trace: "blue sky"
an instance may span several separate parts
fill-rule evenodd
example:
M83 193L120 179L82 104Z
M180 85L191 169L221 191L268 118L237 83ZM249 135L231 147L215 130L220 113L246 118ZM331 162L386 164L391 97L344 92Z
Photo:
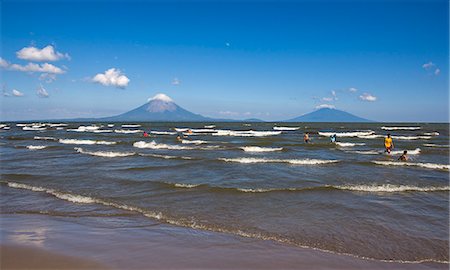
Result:
M449 120L449 68L449 29L448 0L418 1L305 1L263 2L173 1L167 2L141 1L1 1L1 81L3 86L1 120L8 120L108 116L121 113L139 106L158 93L165 93L186 109L206 116L237 119L256 118L267 120L280 120L292 118L322 107L334 107L369 119L381 121L421 121L440 122Z

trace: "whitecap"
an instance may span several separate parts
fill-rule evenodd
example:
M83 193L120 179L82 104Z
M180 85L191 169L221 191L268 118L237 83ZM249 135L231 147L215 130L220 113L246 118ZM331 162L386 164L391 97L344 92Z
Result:
M38 145L30 145L26 146L27 149L34 150L41 150L46 148L48 146Z
M134 128L141 127L141 125L137 124L122 124L121 127L126 128Z
M374 134L374 131L368 130L366 131L357 131L339 132L320 132L319 130L318 134L322 136L329 137L333 135L335 135L338 137L354 137L365 136L369 136Z
M308 159L274 159L258 158L254 158L243 157L239 158L219 158L219 160L227 162L234 162L247 164L256 163L286 163L298 165L316 165L333 163L340 162L337 160L330 160Z
M258 137L269 136L273 136L281 134L281 131L254 131L252 130L244 131L224 130L217 130L217 132L212 134L214 136L228 136L247 137Z
M182 140L182 143L185 144L195 144L197 145L202 144L206 144L207 142L208 141L198 140Z
M34 139L37 140L56 140L56 138L50 137L43 137L35 136Z
M151 157L167 159L181 159L190 160L194 159L192 157L182 156L175 156L167 155L151 154L141 154L141 153L138 155L147 157L147 156Z
M404 140L410 140L427 139L431 139L431 136L392 136L393 139Z
M140 130L129 130L121 129L117 129L113 131L116 133L130 134L133 133L141 133L144 131Z
M371 134L373 135L360 135L356 136L356 137L364 139L373 139L382 138L385 136L383 135Z
M149 143L142 141L138 141L133 144L134 147L139 148L159 149L180 150L186 150L193 149L195 148L183 146L177 145L159 144L154 141L153 141Z
M419 130L422 128L420 127L394 127L382 126L381 129L386 130Z
M92 131L97 130L101 128L98 126L80 126L76 129L67 129L67 131L82 132L94 132Z
M423 192L436 191L450 191L450 186L438 187L433 186L429 187L423 187L407 185L400 185L384 184L382 185L347 185L335 186L335 188L343 190L357 191L366 192L395 192L418 191Z
M199 184L186 184L180 183L177 183L173 184L175 187L182 188L193 188L201 185Z
M151 134L160 135L173 135L177 134L176 132L162 131L150 131Z
M379 165L392 166L412 166L425 168L430 169L434 169L449 170L450 166L450 165L443 164L427 163L419 163L407 162L403 162L397 161L399 162L391 161L371 161L374 163Z
M93 152L89 151L86 151L81 148L73 148L78 152L84 154L88 154L90 155L102 157L125 157L135 155L135 153L133 152L120 152L102 151L97 151Z
M114 124L109 124L106 126L110 127L114 127Z
M215 125L205 125L204 128L214 128L217 126Z
M300 127L284 127L277 126L273 127L274 130L281 131L292 131L300 129Z
M22 128L22 130L27 131L43 131L47 129L44 127L32 127L26 126Z
M429 136L438 136L441 134L438 132L425 132L424 135Z
M174 129L178 132L184 132L188 130L190 128L176 128Z
M50 127L64 127L69 125L64 123L59 123L55 124L49 123L50 124L46 124Z
M425 146L430 147L434 147L449 148L450 146L450 145L446 145L432 144L422 144Z
M59 139L59 143L66 144L73 144L82 145L80 144L89 145L99 144L102 145L109 145L116 144L116 142L103 141L89 140L68 139L67 139Z
M335 142L336 145L342 147L349 147L358 146L365 145L365 143L357 143L341 142Z
M420 148L417 148L413 150L406 150L408 155L416 155L420 154L421 150ZM395 154L393 155L399 154L403 154L403 151L405 150L397 150L395 151L391 151L391 154Z
M282 151L283 149L282 147L276 148L265 147L251 146L244 146L246 147L241 147L239 148L246 152L269 152L278 151Z

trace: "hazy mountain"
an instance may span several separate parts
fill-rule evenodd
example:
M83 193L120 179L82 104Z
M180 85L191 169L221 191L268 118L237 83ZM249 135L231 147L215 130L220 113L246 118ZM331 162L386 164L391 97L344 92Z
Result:
M151 98L148 102L141 106L125 113L115 116L102 118L98 120L111 121L165 121L169 122L173 121L178 122L183 121L187 122L194 121L212 121L213 119L196 114L190 112L177 105L171 98L164 94L157 94L155 97Z
M365 119L354 115L347 112L335 109L326 108L322 108L312 112L292 119L286 120L286 122L372 122L371 120Z

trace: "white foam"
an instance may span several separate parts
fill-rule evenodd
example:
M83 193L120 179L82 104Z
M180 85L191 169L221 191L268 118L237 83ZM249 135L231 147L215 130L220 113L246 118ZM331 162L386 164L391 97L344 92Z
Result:
M41 150L46 148L48 146L38 145L30 145L26 146L27 149L34 150Z
M67 131L82 132L92 132L101 128L98 126L80 126L76 129L67 129Z
M202 144L206 144L207 142L208 141L198 140L182 140L182 143L185 144L195 144L197 145Z
M57 191L53 189L51 189L23 184L11 182L6 183L10 187L14 188L25 189L38 192L44 192L54 196L60 199L61 199L76 203L83 203L87 204L91 203L95 203L98 202L94 199L89 197L79 195L75 195L67 193L62 193Z
M239 148L246 152L269 152L278 151L282 151L283 149L282 147L276 148L265 147L251 146L244 146L246 147L241 147Z
M336 135L336 137L350 137L369 136L375 133L373 132L375 131L368 130L366 131L357 131L339 132L318 132L319 135L329 137L333 135Z
M106 126L110 127L114 127L114 124L109 124Z
M56 140L56 138L50 137L41 137L35 136L34 139L37 140Z
M425 132L424 135L431 136L439 136L440 135L439 132Z
M153 141L149 143L142 141L138 141L133 144L134 147L139 148L159 149L180 150L186 150L193 149L195 148L183 146L177 145L159 144L154 141Z
M188 130L190 128L176 128L174 129L178 132L184 132Z
M141 125L137 124L122 124L121 127L126 128L134 128L141 127Z
M176 132L162 131L150 131L151 134L160 135L173 135L177 134Z
M22 130L27 131L42 131L47 129L44 127L36 126L28 127L30 126L26 126L22 128Z
M393 139L404 140L412 140L427 139L431 139L431 136L392 136Z
M450 146L450 145L446 145L432 144L422 144L425 146L430 147L434 147L449 148Z
M298 165L316 165L333 163L340 162L337 160L330 160L308 159L274 159L258 158L254 158L243 157L239 158L220 158L218 159L227 162L234 162L247 164L256 163L286 163Z
M407 154L410 155L416 155L420 154L421 150L420 148L417 148L413 150L407 150ZM398 154L403 154L403 150L398 150L394 151L390 151L392 152L390 153L395 155Z
M381 135L373 134L371 135L360 135L356 136L356 137L364 139L373 139L382 138L385 136Z
M381 129L386 130L419 130L422 128L420 127L392 127L385 126L381 127Z
M204 128L214 128L217 126L215 125L205 125Z
M116 144L116 142L103 141L89 140L68 139L67 139L59 139L59 143L66 144L86 145L92 145L96 144L105 145L109 145Z
M63 127L68 126L68 124L60 123L55 124L49 123L50 124L46 124L50 127Z
M10 130L10 127L8 126L6 126L1 129L5 130Z
M198 186L201 184L187 184L179 183L175 183L174 186L180 188L193 188Z
M2 124L0 124L0 128L3 128L7 126L8 125Z
M365 143L356 143L340 142L335 142L336 145L342 147L349 147L358 146L365 145Z
M276 126L272 128L275 130L280 131L292 131L300 129L300 127L280 127Z
M113 130L101 129L97 129L99 130L94 130L91 132L96 133L109 133L113 132Z
M78 152L84 154L88 154L90 155L102 157L125 157L135 155L135 153L133 152L120 152L102 151L97 151L93 152L89 151L86 151L81 148L73 148Z
M400 185L384 184L382 185L344 185L334 187L343 190L357 191L366 192L395 192L418 191L423 192L432 191L446 191L450 190L450 186L438 187L423 187L407 185Z
M281 131L255 131L251 130L247 131L243 131L225 130L217 130L217 132L212 134L214 136L228 136L247 137L258 137L269 136L273 136L281 134Z
M138 154L141 156L148 156L157 158L170 159L181 159L190 160L194 159L192 157L182 156L175 156L167 155L151 154Z
M144 131L140 130L129 130L121 129L117 129L113 131L116 133L130 134L133 133L141 133Z
M427 163L420 163L406 162L382 161L371 161L374 163L379 165L392 166L412 166L425 168L430 169L435 169L448 170L450 169L450 165L443 164Z
M192 132L197 133L214 133L217 131L213 129L208 129L204 128L206 129L190 129Z

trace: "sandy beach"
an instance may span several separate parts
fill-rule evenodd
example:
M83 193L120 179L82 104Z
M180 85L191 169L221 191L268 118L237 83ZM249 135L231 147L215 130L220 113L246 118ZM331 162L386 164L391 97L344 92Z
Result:
M129 217L125 216L104 219L96 217L60 217L41 215L18 215L10 214L1 216L2 231L1 262L1 269L447 269L448 265L435 263L388 263L370 260L366 260L308 249L299 248L272 242L183 228L161 224L146 219L146 225L138 228L131 226L127 228L107 228L107 223L111 221L125 223L130 222Z

